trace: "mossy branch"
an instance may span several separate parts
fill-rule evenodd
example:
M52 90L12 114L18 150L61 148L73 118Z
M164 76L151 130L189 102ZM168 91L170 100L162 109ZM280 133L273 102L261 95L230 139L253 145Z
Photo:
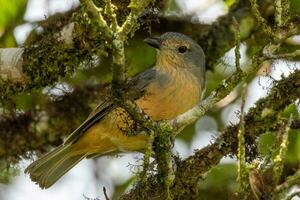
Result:
M225 80L206 98L200 102L195 106L191 109L172 120L168 122L171 126L173 126L176 133L180 132L183 128L192 123L202 116L210 109L219 101L228 95L240 82L245 76L245 74L244 73L240 71L236 71L229 77Z
M274 4L275 6L274 5L275 9L275 20L278 27L281 27L283 25L282 18L282 11L283 13L282 5L282 1L280 0L275 0Z
M274 177L274 185L277 185L279 182L280 178L282 174L285 158L288 145L288 139L291 123L292 116L290 118L285 126L281 128L280 133L281 136L282 134L281 141L279 152L276 156L273 161L274 161L273 171Z
M246 94L247 89L247 85L248 84L244 83L242 88L242 92L241 99L242 100L241 105L240 121L237 139L238 139L238 152L237 156L238 160L238 174L237 178L238 186L238 195L240 199L247 199L248 193L250 193L246 190L244 189L248 187L248 178L248 171L246 161L246 154L245 133L245 115L244 111Z
M300 86L296 86L300 75L300 71L298 70L288 77L278 81L271 91L269 95L265 98L260 99L255 105L255 107L251 108L245 118L245 132L246 144L248 151L248 156L251 156L251 145L257 136L269 130L277 130L283 125L274 123L278 120L277 116L284 108L298 99L300 92ZM178 167L179 171L176 172L176 178L175 183L176 185L176 180L181 182L187 188L196 183L185 177L196 177L205 172L213 166L217 164L224 155L232 154L236 154L236 150L238 145L237 133L239 129L239 125L228 126L222 133L221 136L216 139L214 143L198 151L192 156L183 161ZM271 110L266 116L264 113L265 109Z
M266 20L262 17L258 8L257 2L258 1L254 0L249 1L251 2L252 13L253 13L257 20L259 22L263 29L265 33L267 33L269 36L274 37L273 31L271 27L268 24Z
M289 20L289 11L290 5L289 7L290 1L288 0L275 0L274 4L275 10L275 19L276 25L279 29L280 28L286 25L286 24Z
M195 198L196 193L195 186L203 174L219 163L222 158L227 155L237 154L237 148L238 144L237 133L239 129L239 124L226 127L218 138L216 138L214 142L199 150L195 151L194 155L191 156L184 160L178 162L175 174L174 186L171 189L175 199L186 198ZM245 116L245 142L246 144L248 157L251 156L251 146L254 140L260 135L268 131L274 131L279 130L282 126L282 121L277 118L279 113L284 110L284 108L293 103L298 99L300 92L299 81L300 75L300 71L297 70L287 77L277 82L271 90L268 96L261 99L251 108ZM148 182L150 186L144 188L143 195L148 197L155 196L160 194L160 185L157 184L149 177ZM134 189L124 196L120 199L131 199L138 198L136 191ZM300 129L298 120L292 122L291 128ZM268 114L264 114L266 109L270 111Z
M88 8L83 6L83 9L78 8L63 14L51 16L38 23L45 30L44 34L38 36L38 40L33 37L29 38L18 62L21 66L9 65L4 69L0 64L0 77L4 77L4 80L14 74L18 74L8 81L1 81L0 86L0 90L1 96L8 97L19 92L29 92L33 89L41 88L45 86L50 86L66 76L70 76L80 65L80 63L86 63L91 60L95 53L101 53L101 57L107 55L107 51L110 47L101 40L105 34L101 34L101 38L95 37L95 32L87 22L86 24L85 15L81 12ZM161 22L167 26L159 26L153 24L153 31L167 31L169 27L179 27L179 30L193 36L202 46L206 53L208 66L212 68L219 58L234 45L234 32L230 27L233 15L240 22L243 30L243 24L247 23L247 31L241 31L241 41L246 40L256 27L252 15L248 10L249 2L237 1L236 5L231 7L229 14L219 19L211 25L193 24L182 19L175 20L172 18L159 17ZM107 15L111 26L113 27L113 11L118 14L123 12L113 8L121 6L117 3L115 7L111 4L112 11L107 7L102 13ZM84 0L90 6L92 11L89 15L95 16L99 20L93 20L89 22L103 22L103 19L99 18L99 10L94 6L93 2ZM268 0L260 5L265 9L269 8L271 3ZM102 26L106 27L107 23L102 23ZM193 32L188 31L191 29L198 30ZM4 71L8 72L5 75ZM122 15L121 20L124 19ZM161 3L157 3L156 6Z
M101 11L102 13L102 9L97 7L94 3L93 0L80 0L81 4L89 14L91 19L95 21L99 29L106 39L107 40L112 38L113 34L113 32L109 27L107 23L103 17Z
M224 97L236 86L241 82L245 81L255 73L259 68L260 64L269 59L266 55L270 55L277 51L280 46L280 42L285 41L280 35L281 40L276 39L277 35L273 35L270 31L269 33L276 40L276 45L269 44L256 53L252 60L252 68L247 72L241 71L239 61L240 56L239 53L240 36L239 31L236 31L236 42L237 46L235 51L236 55L236 72L231 76L205 99L193 108L167 123L174 128L174 135L187 125L199 118L219 100ZM190 193L195 184L196 186L199 175L199 170L205 172L205 170L210 169L213 165L217 164L224 154L219 148L222 146L224 141L230 138L221 138L224 140L220 140L221 144L212 147L218 147L213 151L209 150L209 154L206 154L207 158L205 163L203 156L201 160L195 155L183 161L188 165L186 166L180 164L176 173L173 190L175 194L180 189L185 188L187 192L181 192L177 194L176 198L180 198L194 195ZM245 148L242 135L244 135L245 129L244 127L239 133L239 139L234 139L239 141L240 156L241 160L241 165L240 169L246 169L245 160L245 152L241 150ZM245 183L246 172L241 170L240 171L240 182ZM258 12L256 1L252 1L254 8L258 13L256 13L258 18L263 22L264 20ZM269 25L265 24L265 31L268 32ZM245 185L241 185L240 191L246 187ZM202 152L207 152L205 147ZM200 161L201 164L195 164ZM274 115L275 119L278 115ZM192 161L196 156L196 160ZM190 177L187 179L184 177Z
M127 110L134 120L135 120L145 127L155 132L154 148L158 171L158 179L165 190L163 197L166 199L171 200L172 198L169 187L173 185L174 175L172 165L172 158L171 147L173 142L172 133L168 125L164 126L160 124L156 127L154 122L141 112L133 102L124 99L122 88L126 80L126 76L125 71L126 71L124 46L124 42L126 41L129 34L134 34L136 25L138 26L137 20L140 16L142 12L149 4L153 0L147 0L139 1L131 0L130 5L131 11L122 25L112 36L112 54L113 58L112 71L113 73L112 88L116 103L120 106ZM111 18L112 26L106 26L107 22L103 23L103 17L97 18L98 24L102 26L102 28L111 30L109 31L104 30L104 32L110 32L117 28L116 27L115 14L110 1L108 1L106 6L108 13ZM90 5L92 1L82 1L82 3L89 3L87 9L91 12L93 17L96 17L96 11L98 10L94 5ZM110 38L107 38L108 43Z
M152 131L150 130L149 136L148 145L144 153L143 168L139 175L140 180L137 180L141 182L141 184L147 184L147 177L148 179L147 173L149 169L150 163L150 159L153 155L153 151L152 149L154 138L155 138L154 131Z
M240 199L247 199L249 193L244 189L248 187L247 181L248 173L246 161L246 155L245 134L245 123L244 118L245 114L244 112L245 102L247 90L247 84L245 81L243 85L242 84L241 105L240 122L240 126L238 132L238 152L237 156L238 160L238 174L237 178L238 186L238 195ZM235 55L235 63L236 71L238 71L242 72L242 70L240 64L240 57L241 59L240 50L240 31L238 22L233 17L234 24L236 28L235 35L236 40Z
M281 199L282 199L282 197L286 195L286 194L292 186L299 185L300 183L300 169L298 169L294 175L287 177L287 178L285 182L281 184L276 187L274 192L277 194L278 200Z
M144 8L148 7L151 2L153 2L153 0L141 0L139 1L135 0L131 0L129 7L130 7L131 11L129 15L127 17L125 21L121 27L119 31L120 39L124 41L125 41L130 34L134 34L132 33L135 32L136 28L138 25L138 19L141 15Z
M240 26L235 18L233 18L233 23L235 27L235 45L236 43L235 50L235 66L237 71L241 71L240 62L241 55L240 54L240 47L241 39L240 30Z
M273 54L264 55L269 59L290 59L295 58L300 56L300 50L296 50L293 52L288 53L276 54L271 53Z
M111 0L105 0L106 6L105 4L105 9L104 13L108 16L111 24L110 29L111 27L112 32L114 32L114 33L118 31L120 27L119 26L118 24L116 12L117 8L116 6L112 4Z

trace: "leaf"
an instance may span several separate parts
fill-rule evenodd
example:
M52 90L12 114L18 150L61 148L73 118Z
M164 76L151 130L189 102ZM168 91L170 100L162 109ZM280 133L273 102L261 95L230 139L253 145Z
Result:
M16 42L13 33L14 27L23 22L23 18L24 14L25 14L27 1L25 0L0 0L0 47L9 47L16 46Z
M14 24L21 21L22 19L26 9L26 5L27 1L25 0L0 0L0 31L4 29L5 27L10 25L10 27L12 22Z

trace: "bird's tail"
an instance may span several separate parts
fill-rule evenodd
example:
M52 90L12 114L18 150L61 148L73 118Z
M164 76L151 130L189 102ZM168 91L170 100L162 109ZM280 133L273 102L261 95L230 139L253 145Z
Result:
M26 168L25 173L29 174L32 181L36 182L41 188L48 188L51 186L60 178L66 173L75 165L87 156L83 153L79 154L75 154L71 151L73 147L70 145L62 145L43 156L31 164Z

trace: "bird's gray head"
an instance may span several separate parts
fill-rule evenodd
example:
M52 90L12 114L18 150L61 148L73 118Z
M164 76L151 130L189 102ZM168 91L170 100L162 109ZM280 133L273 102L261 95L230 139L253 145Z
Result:
M173 32L167 32L159 37L154 37L146 38L144 41L151 46L156 48L160 51L157 52L157 58L156 65L163 67L181 67L186 68L201 67L204 72L205 64L205 56L203 51L201 47L194 40L187 36L179 33Z

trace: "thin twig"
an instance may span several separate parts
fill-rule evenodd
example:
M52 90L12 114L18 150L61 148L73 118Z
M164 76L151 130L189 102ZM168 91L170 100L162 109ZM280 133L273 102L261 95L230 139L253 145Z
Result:
M294 196L295 197L300 197L300 189L297 189L297 190L293 192L289 195L287 196L285 200L292 200Z
M119 94L118 98L115 99L116 103L127 111L131 118L133 119L143 127L146 129L152 130L156 130L159 125L159 123L154 121L148 116L146 114L143 110L138 107L136 103L131 101L125 100L122 93L120 94Z
M247 197L245 188L246 188L247 168L246 164L245 151L245 137L244 139L245 132L245 123L244 118L245 112L244 114L245 101L247 88L247 84L246 81L243 85L242 89L241 100L241 106L240 123L238 133L238 174L237 178L238 186L238 193L239 197L244 199ZM233 19L233 23L235 26L235 38L236 43L235 52L235 61L236 71L242 72L240 65L240 57L241 59L240 50L240 32L239 25L236 19L234 17Z
M300 50L295 50L294 52L279 54L271 54L265 56L269 59L290 59L300 56Z
M103 192L106 200L110 200L110 199L107 194L106 188L103 186Z
M286 192L288 190L293 186L295 185L299 185L300 183L300 169L298 169L298 171L293 175L286 178L285 182L281 184L276 187L274 192L277 194L281 194Z
M292 115L284 127L281 128L280 133L282 135L281 140L280 148L279 152L275 158L274 159L274 166L273 170L274 178L274 185L277 185L279 182L283 169L284 162L286 154L288 142L288 137L290 129L291 122L292 120Z
M236 70L241 70L240 63L240 57L241 59L240 50L240 31L239 24L235 18L233 16L233 23L235 27L235 40L236 44L235 51L235 62Z
M276 0L274 1L275 13L275 19L277 27L281 27L283 23L282 22L282 10L283 12L282 5L282 1L280 0Z
M287 24L288 21L289 23L290 17L290 0L282 0L282 4L281 2L283 12L282 17L283 24Z
M129 34L133 34L138 23L137 20L140 16L143 10L149 5L152 0L145 0L139 1L135 0L131 0L130 4L131 12L127 17L125 21L119 29L117 33L115 33L115 37L112 43L113 57L113 74L112 87L114 95L116 100L133 118L138 120L143 125L155 132L155 136L156 135L154 144L155 148L155 156L157 163L158 172L157 176L158 180L162 180L162 185L164 188L165 193L164 198L170 200L172 199L170 191L170 187L173 183L174 178L174 174L172 166L172 155L171 148L173 143L173 139L172 131L171 127L167 124L162 123L158 126L150 120L147 116L140 112L134 102L127 101L124 97L122 89L120 89L124 83L126 79L125 68L125 64L124 41L128 38Z
M248 176L248 172L246 163L245 148L245 137L244 139L245 131L245 121L244 119L245 115L244 111L246 94L247 92L247 83L244 83L243 85L241 98L242 102L241 103L241 107L240 122L238 134L238 174L237 178L238 186L238 191L239 197L244 199L248 196L246 195L247 190L244 189L247 188L247 183L246 181Z
M111 0L105 0L106 4L104 13L109 17L111 24L111 29L114 33L117 32L120 27L118 25L116 14L117 7L112 4Z
M262 27L264 31L264 32L273 37L275 36L272 31L272 28L268 25L266 20L262 17L258 8L257 1L255 0L251 0L250 2L251 4L252 12L256 18L259 23Z
M225 80L213 91L211 93L208 97L201 101L195 106L191 109L184 113L178 116L174 119L167 122L174 128L174 134L176 134L182 130L183 128L192 123L201 117L219 101L225 97L245 78L247 74L242 72L243 71L235 71L232 75Z
M265 194L265 189L264 182L261 175L259 170L255 169L257 168L257 164L256 166L254 165L252 169L249 170L249 183L253 193L256 199L257 200L262 200Z

